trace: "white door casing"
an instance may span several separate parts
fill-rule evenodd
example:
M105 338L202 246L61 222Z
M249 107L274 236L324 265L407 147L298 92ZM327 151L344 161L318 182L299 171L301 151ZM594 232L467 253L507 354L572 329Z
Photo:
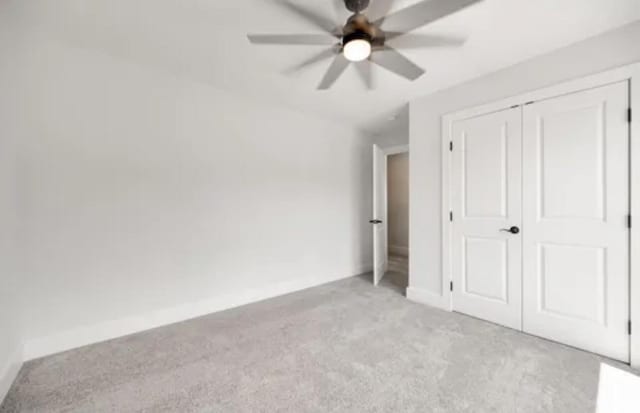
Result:
M629 231L628 226L629 202L629 126L627 116L629 104L629 83L626 81L536 102L523 107L523 331L625 361L629 361L629 338L627 328L629 316Z
M387 186L386 173L387 163L386 154L382 148L374 144L373 147L373 217L372 221L373 235L374 281L374 285L378 285L384 276L387 268L387 236L386 232L387 210L387 198L386 194Z
M468 314L516 329L521 329L521 234L508 232L509 227L521 227L521 113L518 107L487 114L453 121L450 128L454 150L452 155L451 198L453 223L451 237L453 296L453 310Z

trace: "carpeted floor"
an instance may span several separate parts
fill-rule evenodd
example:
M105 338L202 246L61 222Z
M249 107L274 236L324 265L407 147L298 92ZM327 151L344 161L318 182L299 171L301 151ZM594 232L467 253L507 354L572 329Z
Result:
M4 412L423 412L538 412L581 413L594 412L600 357L461 315L442 311L408 301L393 289L372 287L368 278L355 277L293 294L33 361L26 364L0 410Z
M397 255L390 255L388 261L388 267L383 278L380 283L380 286L392 289L400 294L405 295L408 284L408 257Z

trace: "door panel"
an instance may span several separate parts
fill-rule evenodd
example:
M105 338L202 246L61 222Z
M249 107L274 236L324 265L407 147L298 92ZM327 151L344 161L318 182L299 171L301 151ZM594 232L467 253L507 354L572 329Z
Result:
M379 221L379 223L372 224L373 229L374 263L374 285L378 285L384 276L387 268L387 243L386 224L387 214L386 193L387 187L386 156L380 146L373 144L373 221Z
M504 124L495 124L486 118L467 122L467 128L460 137L461 149L461 165L463 169L462 183L463 187L463 217L468 218L505 218L507 202L506 195L507 175L506 171L507 157L507 135Z
M611 85L538 102L524 107L523 114L523 329L527 332L625 361L629 359L629 342L627 332L628 311L629 233L626 223L629 210L629 136L626 115L629 105L628 82Z
M603 324L605 315L605 266L606 248L563 245L540 244L538 254L538 263L540 270L540 312L567 318L581 319ZM580 284L580 288L575 287Z
M601 132L603 124L604 101L568 110L554 110L534 120L538 138L538 179L540 183L540 218L545 219L554 219L581 218L602 220L604 211L604 189L605 185L604 172L605 159L604 136ZM526 108L527 114L536 108ZM549 105L553 102L546 102L542 104Z
M521 329L521 236L500 230L521 224L521 115L519 109L510 109L473 118L455 121L451 125L451 136L455 148L452 155L452 203L453 207L452 248L453 308L458 311L514 328Z
M507 278L508 270L508 260L507 255L508 247L505 239L485 239L481 238L465 237L464 242L463 261L464 265L463 272L463 290L466 294L473 295L482 298L496 300L505 303L507 302L507 290L508 282ZM492 268L491 273L487 274L486 268Z

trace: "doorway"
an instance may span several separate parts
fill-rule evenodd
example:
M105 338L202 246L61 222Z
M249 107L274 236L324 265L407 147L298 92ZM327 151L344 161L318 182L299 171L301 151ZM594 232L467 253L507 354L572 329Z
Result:
M374 144L373 151L374 160L373 165L373 194L374 202L373 209L374 215L370 222L373 226L374 264L373 282L376 286L380 285L397 291L404 295L408 286L409 233L409 145L395 146L386 149Z
M630 210L629 169L629 81L622 81L496 110L454 118L450 121L451 182L450 186L451 280L453 310L624 361L629 361L629 217Z

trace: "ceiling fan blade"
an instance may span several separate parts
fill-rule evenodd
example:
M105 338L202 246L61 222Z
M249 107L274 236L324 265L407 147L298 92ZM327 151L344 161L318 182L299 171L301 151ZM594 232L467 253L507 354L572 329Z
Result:
M276 2L283 7L308 21L318 28L335 36L340 35L341 31L337 24L329 18L319 14L314 11L300 5L294 3L290 0L280 0Z
M383 30L388 31L408 32L415 29L465 8L483 0L426 0L393 13L373 23L379 25L384 24Z
M449 36L443 36L423 34L415 34L411 33L407 34L396 32L385 32L387 42L389 42L389 45L395 48L402 49L428 48L445 47L460 46L464 44L466 40L465 38Z
M390 47L385 47L385 48L372 54L370 58L371 61L388 70L401 76L413 81L421 76L425 73L425 70L421 68L396 50Z
M334 56L339 52L341 46L337 45L336 46L326 49L304 61L286 70L285 73L290 74L298 71L314 64L330 58Z
M336 40L335 38L325 34L287 34L283 35L275 34L249 34L247 36L250 42L254 44L288 45L330 45L335 44Z
M372 21L380 20L380 23L389 12L392 6L393 6L394 0L371 0L369 7L365 11L368 18Z
M346 69L350 62L345 58L343 54L338 54L335 58L330 66L321 82L318 87L319 90L325 90L329 89Z
M372 67L372 63L366 60L355 63L356 68L358 73L363 81L365 86L369 90L373 90Z

